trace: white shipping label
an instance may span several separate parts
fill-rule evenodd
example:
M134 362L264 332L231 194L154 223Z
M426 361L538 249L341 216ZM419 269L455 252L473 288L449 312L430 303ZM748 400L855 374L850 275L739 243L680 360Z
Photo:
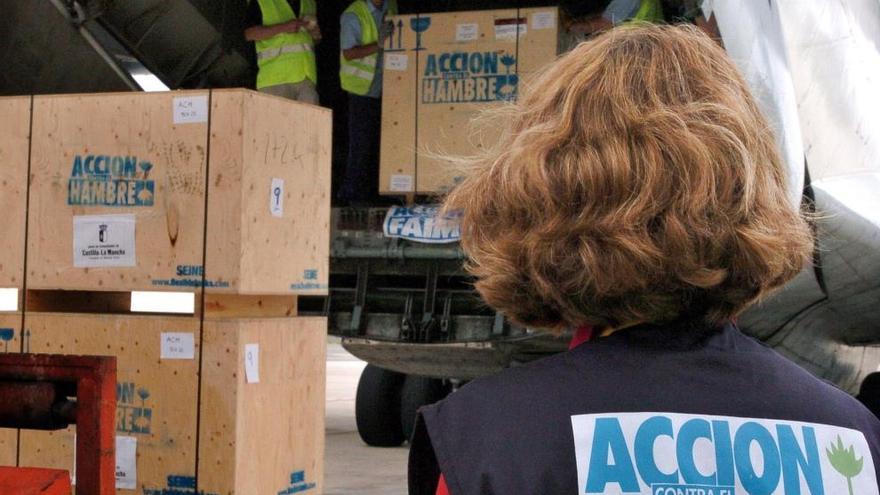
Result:
M617 494L668 495L687 494L718 495L755 494L774 495L809 494L841 494L878 495L877 475L871 451L864 434L860 431L823 424L759 418L644 412L575 415L571 419L578 478L578 494Z
M270 193L270 212L273 217L283 217L284 180L280 178L273 178L271 182Z
M136 453L137 447L137 438L129 436L116 436L116 488L119 489L133 490L137 489L137 457Z
M163 359L191 360L195 358L194 334L189 332L163 332L161 335L161 343L160 358Z
M392 175L390 181L390 190L394 192L412 192L414 188L412 175Z
M260 379L259 372L259 344L254 343L252 344L246 344L245 347L244 359L246 383L259 383Z
M406 71L408 67L408 54L402 53L390 53L386 52L384 66L386 70L397 71Z
M135 232L136 218L134 214L121 214L117 215L81 216L73 216L73 266L78 267L136 267L135 238Z
M474 41L478 39L478 23L466 23L464 24L457 24L456 29L456 41L461 42L467 42Z
M532 28L536 30L551 29L556 27L556 13L551 11L546 12L537 12L533 14L531 20Z
M200 95L198 96L177 97L173 98L173 124L203 123L208 121L208 95Z
M496 40L516 40L517 36L522 37L526 35L527 29L527 24L524 22L518 23L509 23L496 21L495 30L495 36Z

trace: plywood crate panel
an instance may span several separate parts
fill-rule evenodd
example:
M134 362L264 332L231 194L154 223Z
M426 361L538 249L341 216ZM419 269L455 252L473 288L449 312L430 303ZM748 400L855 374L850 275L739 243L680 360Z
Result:
M0 312L0 351L5 353L10 352L16 353L21 351L21 339L20 328L22 315L18 312ZM17 430L13 429L0 428L0 466L14 466L16 461L17 445Z
M21 288L23 284L25 235L27 177L30 123L30 97L5 97L0 99L0 165L0 209L5 217L0 224L0 288Z
M38 353L110 355L118 358L116 435L137 438L137 494L166 487L168 475L192 478L195 474L199 336L199 320L192 317L141 316L129 315L92 315L65 313L27 313L26 326L30 332L30 351ZM21 430L20 465L72 469L74 463L75 427L49 432ZM192 359L162 359L161 354L163 333L191 334L194 342ZM120 489L117 493L122 494L134 492Z
M34 97L34 133L31 173L28 249L29 289L190 291L201 285L204 272L208 290L252 294L326 294L327 278L331 114L328 110L243 90L221 90ZM206 193L208 197L208 264L204 267ZM273 211L274 201L283 201L283 209Z
M418 75L418 65L417 60L419 53L413 50L415 34L411 27L418 17L414 15L395 16L395 35L388 40L385 47L383 66L383 86L387 89L383 92L380 155L380 190L389 193L404 194L414 192L416 163L416 128L415 124Z
M471 156L480 151L484 144L491 144L498 136L492 128L475 128L470 122L480 111L501 105L516 98L523 78L553 61L557 52L557 11L554 7L419 15L415 24L423 31L420 37L409 36L405 26L402 39L410 58L415 57L416 73L414 104L416 113L410 127L401 130L387 125L386 118L397 119L408 112L399 104L383 103L383 132L390 132L383 139L380 192L392 194L390 179L393 171L404 170L403 160L395 150L385 151L385 143L411 142L410 128L415 129L413 180L415 193L426 194L446 191L456 184L461 173L446 160L437 157L445 155ZM410 92L412 88L403 86L412 82L391 77L384 79L383 100L387 100L389 95Z
M252 294L326 294L329 272L329 234L332 113L328 109L249 91L237 90L219 90L213 92L211 155L206 273L208 279L216 283L210 290Z
M323 487L324 420L325 390L326 318L209 319L205 321L200 438L199 490L218 495L236 495L294 493L307 489L306 493L321 494ZM247 344L259 344L259 383L247 383L245 367Z

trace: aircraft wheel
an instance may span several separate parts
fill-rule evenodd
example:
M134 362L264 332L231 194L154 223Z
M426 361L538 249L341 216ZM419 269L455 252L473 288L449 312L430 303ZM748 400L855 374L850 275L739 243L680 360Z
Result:
M400 418L403 433L407 441L411 439L414 431L417 412L420 407L432 404L446 397L451 391L451 385L447 381L412 375L407 375L402 388L401 395Z
M392 447L401 445L405 438L400 421L401 391L406 375L381 368L371 365L367 365L361 375L357 388L355 409L358 432L361 438L367 445L379 447Z

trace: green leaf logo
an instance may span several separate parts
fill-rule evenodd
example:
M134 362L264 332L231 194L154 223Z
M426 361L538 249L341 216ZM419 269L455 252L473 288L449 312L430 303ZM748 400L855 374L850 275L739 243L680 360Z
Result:
M854 495L852 484L852 479L862 471L864 458L857 458L852 444L847 450L844 446L839 435L836 444L832 443L830 449L826 449L826 454L829 461L834 469L847 479L849 491L849 495Z

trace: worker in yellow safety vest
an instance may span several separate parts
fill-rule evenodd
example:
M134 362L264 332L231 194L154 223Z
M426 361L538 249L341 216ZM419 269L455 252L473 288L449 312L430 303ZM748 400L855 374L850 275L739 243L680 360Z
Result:
M609 29L617 25L628 22L643 22L658 23L664 21L661 0L612 0L606 7L601 15L597 15L571 21L567 27L569 32L576 35L589 35Z
M317 73L314 51L314 44L320 40L321 35L316 16L316 0L250 0L248 15L248 27L244 33L247 40L255 42L258 67L256 86L258 90L278 96L314 104L318 104L318 94L316 89Z
M378 164L381 118L382 75L384 41L393 33L394 25L386 17L398 14L396 0L355 0L343 13L340 19L340 86L349 93L348 111L349 123L349 147L345 173L337 196L341 203L353 205L366 204L378 196Z

